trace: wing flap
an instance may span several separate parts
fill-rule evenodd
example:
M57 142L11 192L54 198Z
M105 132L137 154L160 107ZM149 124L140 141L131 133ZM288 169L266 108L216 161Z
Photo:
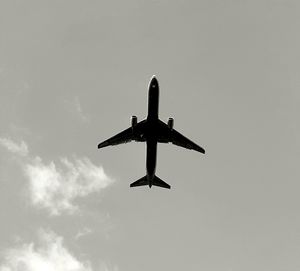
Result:
M101 148L112 145L116 145L124 143L127 143L131 141L133 137L132 129L130 128L127 129L110 138L106 140L101 143L98 144L98 148Z
M141 121L135 125L134 129L131 128L133 127L130 127L112 137L98 144L98 148L103 148L103 147L116 145L131 142L129 141L135 140L140 137L140 136L143 132L144 128L144 125L145 121Z
M168 125L165 123L161 121L159 121L159 125L158 127L159 131L158 136L158 142L162 143L166 143L170 142L175 145L200 152L204 154L205 150L201 147L174 129L170 129Z
M205 150L201 147L184 136L175 130L172 130L171 133L171 140L172 144L183 147L189 149L197 151L204 154L205 152Z

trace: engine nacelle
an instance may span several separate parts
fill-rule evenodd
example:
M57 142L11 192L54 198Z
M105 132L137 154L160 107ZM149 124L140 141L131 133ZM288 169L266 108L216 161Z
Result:
M174 119L173 118L169 118L168 122L168 126L170 129L171 131L173 129L174 123Z
M131 119L131 126L133 130L136 125L137 123L137 117L136 116L132 116Z

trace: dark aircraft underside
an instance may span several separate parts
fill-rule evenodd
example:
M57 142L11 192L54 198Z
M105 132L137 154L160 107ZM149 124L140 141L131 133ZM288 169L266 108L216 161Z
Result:
M131 126L123 131L99 144L97 148L103 148L103 147L116 145L133 141L142 142L146 142L147 146L146 165L147 175L134 182L130 186L132 187L148 185L150 188L152 185L170 189L170 186L155 175L157 147L157 143L170 143L188 149L197 151L204 154L205 150L181 134L173 128L174 122L173 118L169 118L168 124L165 123L158 118L159 87L157 79L153 77L150 82L149 86L148 109L148 115L146 119L139 122L137 122L137 117L133 116L131 119Z

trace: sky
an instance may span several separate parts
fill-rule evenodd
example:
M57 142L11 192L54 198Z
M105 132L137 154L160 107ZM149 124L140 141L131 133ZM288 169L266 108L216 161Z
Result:
M300 128L299 124L300 80L300 5L299 1L285 0L204 1L154 0L103 1L55 0L2 0L0 6L0 271L112 271L165 270L246 271L285 270L300 270L300 203L299 192ZM160 85L160 118L166 122L170 116L174 118L174 128L206 149L205 155L167 144L158 145L157 176L172 186L171 190L154 187L129 188L129 184L145 175L145 143L133 143L97 150L97 144L130 126L130 117L135 114L140 121L147 116L147 87L150 79L155 73Z

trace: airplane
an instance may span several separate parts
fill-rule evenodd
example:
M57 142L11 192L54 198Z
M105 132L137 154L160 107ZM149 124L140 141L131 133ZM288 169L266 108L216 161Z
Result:
M178 132L173 128L174 124L174 118L169 118L167 124L160 120L158 115L159 107L159 86L158 81L155 76L152 76L148 89L148 113L147 118L139 122L138 123L136 115L131 117L131 126L123 131L99 144L98 145L98 149L108 146L116 145L132 141L141 142L146 142L146 175L138 180L130 184L130 187L144 186L148 185L150 189L153 186L157 186L169 189L172 187L155 175L156 169L157 143L172 143L178 146L197 151L204 154L205 150Z

